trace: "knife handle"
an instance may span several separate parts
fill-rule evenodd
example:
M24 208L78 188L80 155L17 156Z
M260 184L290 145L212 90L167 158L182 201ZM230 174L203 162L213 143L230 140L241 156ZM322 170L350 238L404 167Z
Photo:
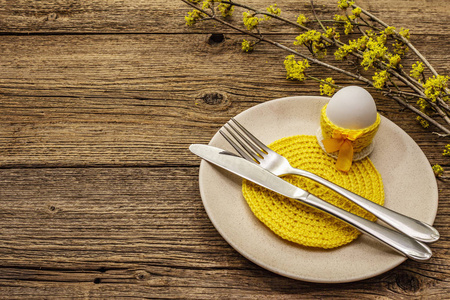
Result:
M306 204L319 209L345 222L359 230L375 238L400 253L416 261L425 261L430 259L432 255L431 249L423 243L391 229L380 225L348 212L333 205L311 194L306 197L298 197L296 199Z
M433 227L425 223L396 212L373 202L352 192L325 179L315 174L299 169L294 168L288 173L290 174L299 175L313 180L329 188L365 209L390 226L417 240L428 243L437 241L440 236L438 231Z

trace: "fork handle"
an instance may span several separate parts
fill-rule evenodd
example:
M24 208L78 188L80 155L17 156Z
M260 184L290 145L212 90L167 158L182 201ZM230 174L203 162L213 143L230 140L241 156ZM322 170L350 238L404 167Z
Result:
M440 236L438 231L433 227L425 223L396 212L385 207L377 204L348 190L329 181L317 175L310 172L294 168L288 173L290 174L299 175L313 180L327 187L355 203L368 211L387 224L413 238L420 241L429 243L437 241Z
M398 252L416 261L426 261L430 259L432 255L432 252L430 248L424 244L403 234L348 212L342 209L340 209L329 203L311 194L307 195L309 196L296 198L298 200L309 205L322 210L346 222L361 231L377 239Z

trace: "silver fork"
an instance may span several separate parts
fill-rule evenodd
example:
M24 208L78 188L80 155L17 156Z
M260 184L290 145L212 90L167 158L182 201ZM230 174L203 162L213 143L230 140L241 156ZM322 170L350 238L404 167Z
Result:
M222 135L235 149L243 158L258 164L265 169L278 176L289 174L298 175L311 179L327 187L345 197L368 211L387 224L409 236L417 240L425 242L436 242L439 238L439 232L433 227L425 223L401 214L373 202L308 171L292 167L286 158L271 150L233 118L224 127L228 134L223 130L219 131Z

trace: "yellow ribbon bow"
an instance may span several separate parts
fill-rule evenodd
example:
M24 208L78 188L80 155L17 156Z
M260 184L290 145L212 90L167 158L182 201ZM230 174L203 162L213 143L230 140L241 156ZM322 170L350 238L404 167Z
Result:
M343 133L338 130L334 130L331 138L325 139L322 141L326 151L329 153L339 151L338 156L336 163L336 168L341 171L348 172L352 164L353 156L353 146L352 142L362 135L362 132L357 132Z

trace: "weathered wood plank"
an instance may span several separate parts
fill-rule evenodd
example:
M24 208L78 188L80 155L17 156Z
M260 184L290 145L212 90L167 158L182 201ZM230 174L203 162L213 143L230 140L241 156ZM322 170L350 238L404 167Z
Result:
M435 223L442 236L432 247L434 255L428 263L407 262L391 271L366 281L339 285L312 284L281 277L254 265L231 248L214 229L202 206L197 181L199 159L188 152L187 148L190 143L206 143L224 122L245 109L275 98L298 95L319 95L317 84L312 82L298 83L286 80L282 63L286 54L268 45L261 45L250 55L241 53L238 48L243 36L222 27L205 24L187 28L183 17L190 8L180 1L59 1L0 1L0 180L0 292L7 299L139 298L312 299L327 297L373 299L445 299L450 291L448 230L450 187L447 180L438 180L440 197L439 210ZM421 1L359 0L358 3L392 25L410 27L414 44L442 74L450 74L448 58L450 19L450 2L441 0ZM423 130L416 122L412 113L400 112L400 106L377 94L376 102L382 114L404 129L423 149L430 161L450 168L449 158L442 155L443 146L449 142ZM290 45L298 32L276 21L262 27L263 32L272 32L273 39ZM279 4L285 17L292 19L300 12L309 13L309 1L301 2L290 0ZM329 17L336 13L335 1L315 1L319 16ZM319 77L331 75L342 85L355 83L351 80L315 67L310 74ZM207 42L211 32L225 32L225 42L217 44ZM263 8L274 1L250 0L245 3Z
M391 271L369 280L338 286L300 282L273 274L253 264L235 252L220 236L207 218L200 199L197 184L198 168L69 168L0 170L0 234L0 290L12 298L28 295L38 298L52 296L56 298L90 297L99 298L105 297L194 298L213 298L219 295L225 298L263 296L278 298L319 297L330 292L336 297L354 298L363 291L367 300L373 296L393 298L399 296L444 297L449 288L448 240L444 238L431 246L435 254L429 262L423 263L408 261ZM444 202L438 219L448 218L449 206ZM445 222L439 222L438 229L447 228Z
M40 1L24 0L8 1L2 0L0 4L0 33L63 33L68 32L81 33L170 33L191 32L186 27L184 17L191 8L180 1L134 1L130 0L116 1L105 0L83 1ZM394 5L390 0L375 1L361 0L356 3L377 15L391 25L399 27L404 26L419 34L428 34L432 26L433 32L444 34L450 29L450 19L448 13L450 5L447 1L429 1L425 3L421 1L396 1ZM278 4L284 17L295 21L298 14L303 13L312 18L309 1L286 0ZM335 1L321 0L315 0L315 6L319 16L324 16L324 20L331 20L334 15L339 12ZM250 0L240 2L264 11L267 7L275 2L269 0ZM266 25L271 31L280 32L297 32L279 21ZM242 15L242 9L236 12L236 20L240 19Z
M286 80L283 62L286 53L268 45L262 45L251 55L240 53L238 44L243 36L227 35L226 41L217 45L207 44L207 35L184 35L34 36L4 37L0 49L4 55L0 57L0 135L2 142L0 149L0 163L1 167L31 166L135 165L193 164L193 157L187 153L187 146L193 142L206 143L221 125L232 116L258 103L282 97L297 95L318 95L318 84L314 82L299 83ZM379 109L383 115L392 119L415 138L431 158L445 164L440 155L446 140L437 138L421 128L410 114L402 112L399 105L375 93ZM431 52L431 61L439 71L446 72L450 67L445 50L439 47L441 40L429 38L428 47L422 46L425 53ZM320 68L311 68L310 75L323 78L322 72L326 72L342 84L354 84L354 81ZM291 37L282 40L288 44Z

